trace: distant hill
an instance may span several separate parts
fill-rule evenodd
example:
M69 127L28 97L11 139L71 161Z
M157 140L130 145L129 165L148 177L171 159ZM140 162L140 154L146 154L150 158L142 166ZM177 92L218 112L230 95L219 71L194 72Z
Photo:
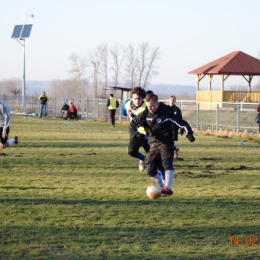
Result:
M51 81L32 81L28 80L27 82L26 80L26 94L33 95L36 93L39 94L43 92L44 91L48 92L48 89L49 91Z
M147 89L151 90L159 96L159 98L167 98L171 95L173 95L177 96L177 100L180 96L182 96L186 94L186 96L195 96L196 94L196 88L195 86L185 85L175 85L157 84L153 84Z

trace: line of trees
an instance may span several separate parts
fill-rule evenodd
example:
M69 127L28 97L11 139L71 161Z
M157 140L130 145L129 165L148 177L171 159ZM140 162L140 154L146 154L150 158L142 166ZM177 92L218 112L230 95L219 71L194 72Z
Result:
M116 43L111 46L107 44L101 44L86 56L81 55L73 52L69 57L69 61L71 64L71 68L69 72L72 78L65 80L52 80L49 92L52 96L54 93L56 96L60 94L68 96L72 93L78 97L83 97L90 96L94 99L100 97L102 88L102 86L129 87L141 86L145 89L149 84L152 78L158 74L156 63L156 61L160 58L159 47L152 48L148 42L144 42L136 47L130 43L127 47Z

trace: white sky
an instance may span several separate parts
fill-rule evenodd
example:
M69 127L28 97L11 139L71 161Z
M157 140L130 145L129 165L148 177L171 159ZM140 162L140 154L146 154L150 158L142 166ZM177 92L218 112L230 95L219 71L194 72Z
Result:
M205 64L234 51L241 51L258 58L260 46L260 0L255 0L72 0L0 0L0 7L1 27L0 34L0 80L15 77L23 77L23 48L17 41L10 38L15 24L23 24L22 15L24 11L28 14L35 14L34 18L28 17L27 23L34 23L30 37L26 42L26 80L41 80L66 79L70 77L68 72L71 66L68 57L73 52L86 55L100 44L106 43L110 45L117 43L127 46L130 42L136 45L146 41L153 47L159 47L161 54L161 59L156 63L159 67L159 75L151 80L151 84L196 85L196 76L187 73ZM243 78L238 76L228 78L225 85L247 84ZM220 78L216 75L213 79L213 86L220 84ZM207 85L206 77L202 85ZM259 80L255 79L253 84Z

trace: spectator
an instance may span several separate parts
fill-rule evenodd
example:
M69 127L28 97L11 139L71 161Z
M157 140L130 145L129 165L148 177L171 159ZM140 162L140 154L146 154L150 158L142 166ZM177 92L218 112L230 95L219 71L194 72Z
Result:
M111 121L111 128L114 127L115 127L115 118L116 108L118 108L119 104L117 100L113 97L113 93L112 95L111 93L107 103L108 111L109 116Z
M61 109L61 117L65 120L67 120L69 113L69 105L65 102L63 102L63 107Z
M49 101L48 97L46 95L44 91L39 97L38 99L40 100L40 110L39 117L42 117L42 110L44 110L44 116L47 117L48 117L47 109L47 105Z
M19 137L15 136L11 139L8 142L9 127L11 118L10 114L10 110L8 106L2 102L0 100L0 148L3 149L4 149L13 144L16 145L18 144L18 138Z
M69 115L70 119L76 119L77 117L77 109L71 100L70 102L69 105L70 103L69 110Z

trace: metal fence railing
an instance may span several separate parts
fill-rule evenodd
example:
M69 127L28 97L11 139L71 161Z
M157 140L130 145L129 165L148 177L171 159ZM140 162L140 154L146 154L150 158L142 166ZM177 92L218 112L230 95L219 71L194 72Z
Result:
M258 132L258 124L253 123L257 114L255 112L256 103L235 102L231 103L225 102L221 103L197 102L193 100L178 100L177 105L181 108L182 112L183 118L190 123L193 128L204 131L209 129L213 131L223 130L240 132L245 130L250 133ZM107 99L83 99L76 98L71 99L75 105L82 120L91 119L100 119L107 120L108 118ZM22 109L22 100L21 96L7 95L0 95L0 100L7 104L13 112L23 112L27 114L32 114L39 115L39 104L38 97L34 96L26 96L26 108L24 112ZM69 100L62 97L50 97L48 107L48 115L58 117L61 115L61 108L64 101L68 102ZM126 121L130 120L126 117L122 117L120 113L123 101L119 100L119 106L116 112L116 120ZM165 100L161 100L161 102L168 103ZM205 109L205 107L210 107L210 109Z

